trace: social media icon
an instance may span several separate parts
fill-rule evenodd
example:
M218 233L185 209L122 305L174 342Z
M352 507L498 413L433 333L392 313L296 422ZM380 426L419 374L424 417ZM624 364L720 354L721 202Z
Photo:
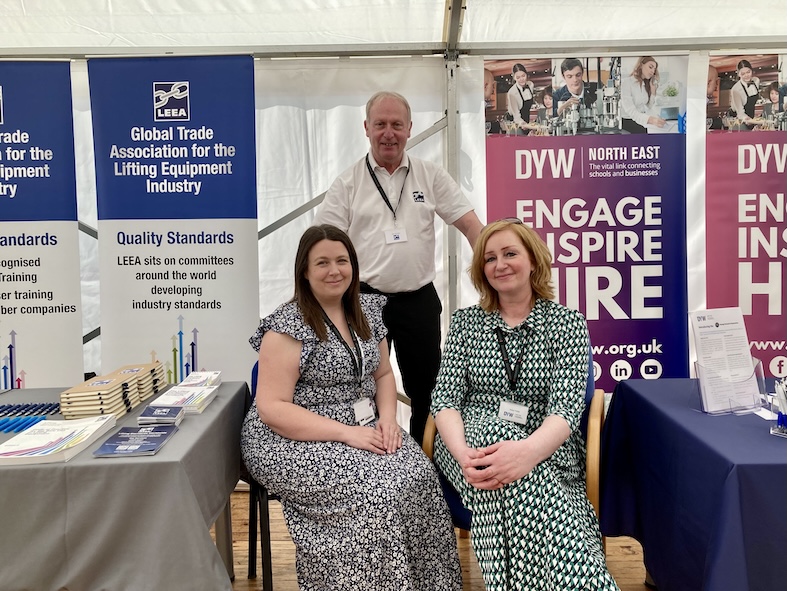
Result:
M618 382L630 378L632 374L632 368L629 362L623 359L615 360L610 367L610 374L613 379Z
M776 356L770 361L769 365L770 373L775 377L780 378L787 377L787 357L783 356Z
M593 361L593 375L594 381L598 381L600 378L602 374L602 369L599 363L595 361Z
M643 379L658 379L663 374L663 368L661 363L655 359L645 359L640 366L640 373Z

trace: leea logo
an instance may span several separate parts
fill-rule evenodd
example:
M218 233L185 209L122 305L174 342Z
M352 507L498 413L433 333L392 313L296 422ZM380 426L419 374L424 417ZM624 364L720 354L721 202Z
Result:
M179 82L153 82L154 121L190 121L189 93L189 81L181 81Z
M2 86L0 86L0 124L1 126L4 122L3 109L3 99Z

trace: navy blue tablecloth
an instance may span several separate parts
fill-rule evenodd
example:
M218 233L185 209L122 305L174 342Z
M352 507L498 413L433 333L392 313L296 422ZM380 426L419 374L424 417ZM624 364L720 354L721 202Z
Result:
M769 423L756 415L709 415L700 411L698 381L686 379L621 381L613 395L602 437L601 531L605 536L632 536L643 545L645 565L660 591L765 591L787 589L787 439L769 435Z

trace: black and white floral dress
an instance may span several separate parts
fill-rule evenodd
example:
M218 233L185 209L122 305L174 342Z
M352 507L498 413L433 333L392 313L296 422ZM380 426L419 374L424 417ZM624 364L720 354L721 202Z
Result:
M379 455L337 442L296 441L278 435L261 421L253 405L245 419L241 436L242 456L252 476L281 498L285 520L296 547L296 569L301 591L354 591L365 589L380 591L404 591L461 590L462 585L454 532L434 468L413 439L403 431L403 447L392 455ZM312 329L305 324L296 303L285 303L263 321L250 342L258 351L263 334L269 330L289 335L302 343L299 378L295 387L294 402L316 413L347 424L356 425L352 403L362 395L373 399L376 385L372 375L380 363L378 343L387 335L382 320L383 296L361 294L362 307L373 333L370 340L361 342L364 369L361 395L349 353L330 330L328 341L319 341Z
M488 591L574 591L583 590L612 591L618 589L606 567L597 519L585 492L585 444L578 427L583 410L588 366L588 335L584 319L579 313L554 302L539 298L529 316L517 328L508 327L498 312L486 313L479 305L454 312L432 401L433 414L450 407L462 415L467 445L479 449L500 441L525 439L537 429L548 414L562 416L571 428L571 436L546 460L540 463L526 476L497 490L478 490L467 483L459 466L438 436L435 445L435 463L461 495L466 506L472 511L471 539ZM524 426L498 418L499 404L503 398L529 406ZM523 354L521 374L512 393L495 331L501 328L511 365Z

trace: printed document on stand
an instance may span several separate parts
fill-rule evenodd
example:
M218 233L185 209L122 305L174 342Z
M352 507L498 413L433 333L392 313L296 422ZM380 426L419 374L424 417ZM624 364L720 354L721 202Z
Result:
M742 312L740 308L721 308L691 312L690 316L697 354L697 369L704 412L719 413L758 407L760 400L759 389L751 354Z

